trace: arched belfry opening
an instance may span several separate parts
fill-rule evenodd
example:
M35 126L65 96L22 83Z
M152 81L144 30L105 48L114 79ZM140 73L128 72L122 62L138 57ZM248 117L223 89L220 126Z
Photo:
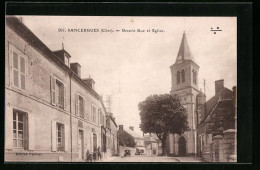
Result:
M186 139L182 136L179 138L178 145L179 147L178 148L179 154L177 155L181 156L185 156L186 154L186 143L187 143Z

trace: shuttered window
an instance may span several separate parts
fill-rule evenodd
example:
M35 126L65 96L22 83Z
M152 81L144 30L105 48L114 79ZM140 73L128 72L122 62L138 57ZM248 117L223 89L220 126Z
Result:
M24 55L19 51L13 47L11 47L10 50L10 52L12 60L11 73L12 71L12 82L14 86L23 90L25 90L26 86L26 60Z
M51 82L51 86L50 84L51 90L51 101L52 105L54 105L58 106L58 107L63 109L66 110L67 106L66 108L67 97L66 93L67 93L65 84L63 83L59 80L53 76L51 76L50 80Z
M76 115L77 115L83 118L86 118L85 111L85 102L84 98L80 95L79 94L75 94L75 109Z
M97 110L95 106L92 106L92 120L95 124L97 121Z
M14 109L13 112L13 147L15 148L19 148L28 149L28 135L27 128L28 124L27 117L26 113L19 111Z
M57 151L63 151L65 150L64 143L65 145L64 138L64 125L59 123L57 123L56 128L56 139Z
M52 122L52 151L59 151L61 152L68 151L69 141L69 126L62 123L56 122L54 119Z

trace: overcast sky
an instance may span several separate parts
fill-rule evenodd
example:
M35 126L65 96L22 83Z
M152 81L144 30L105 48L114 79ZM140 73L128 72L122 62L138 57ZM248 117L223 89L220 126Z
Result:
M105 96L109 94L113 95L113 101L112 110L116 119L117 124L122 124L125 126L134 126L136 131L140 133L139 127L140 119L138 108L138 103L146 99L146 97L152 94L158 94L169 93L171 89L171 78L170 67L175 61L181 41L184 29L186 34L187 40L196 63L200 66L199 75L199 87L203 89L203 79L206 79L206 91L207 99L213 96L215 91L214 84L214 80L224 79L225 87L230 89L237 84L237 36L237 19L234 17L88 17L84 16L80 17L70 16L23 16L23 22L34 33L52 50L58 50L62 48L63 41L65 50L69 52L72 57L70 62L78 62L81 66L81 77L86 79L90 75L96 82L95 87L97 92ZM69 29L99 29L99 32L68 32ZM151 30L151 32L122 32L122 29L130 30L134 29ZM115 32L100 33L101 29L113 29ZM222 30L214 34L210 28L216 29L218 27ZM155 33L151 29L156 29L163 30L163 32ZM58 28L64 28L67 32L58 32ZM116 32L117 28L121 32Z

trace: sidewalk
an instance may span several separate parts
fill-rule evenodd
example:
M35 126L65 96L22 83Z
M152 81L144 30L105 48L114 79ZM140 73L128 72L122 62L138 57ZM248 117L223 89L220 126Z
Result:
M112 157L108 157L102 160L101 162L110 162L119 158L121 157L118 156L110 156Z
M172 157L175 159L179 161L180 162L204 162L201 158L195 157Z

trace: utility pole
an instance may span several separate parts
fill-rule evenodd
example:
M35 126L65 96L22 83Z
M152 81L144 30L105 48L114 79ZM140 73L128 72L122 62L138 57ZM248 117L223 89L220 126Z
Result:
M103 102L106 102L106 108L108 112L112 112L112 96L110 95L106 95L106 101Z

